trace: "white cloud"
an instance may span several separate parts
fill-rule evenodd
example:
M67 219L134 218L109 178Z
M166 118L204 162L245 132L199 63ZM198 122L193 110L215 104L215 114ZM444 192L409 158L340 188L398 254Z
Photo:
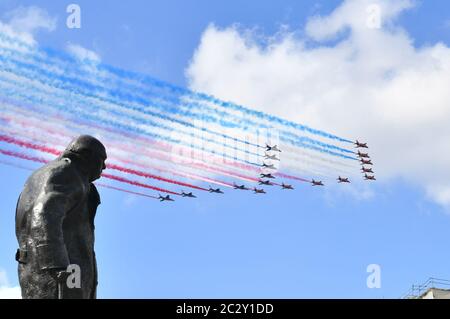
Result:
M91 50L85 48L81 46L76 44L68 43L66 47L67 51L71 54L76 58L83 61L89 61L95 63L99 63L101 60L100 56L95 52Z
M34 39L33 35L37 30L42 29L49 31L53 31L56 27L56 23L57 19L53 17L53 18L44 10L35 6L27 7L22 6L5 13L0 21L0 33L1 33L13 39L19 39L31 46L35 46L37 44ZM6 42L2 41L2 46L9 47L23 51L28 49L13 42Z
M15 30L19 32L23 32L27 33L32 34L38 30L43 29L47 31L53 31L56 27L57 21L56 17L51 17L45 10L35 6L26 7L21 6L9 12L4 15L6 19L8 24Z
M21 297L21 292L20 287L17 286L13 287L9 284L7 275L5 271L0 269L0 299L20 299Z
M396 18L405 10L413 6L411 1L363 0L349 0L344 2L328 16L310 18L305 29L305 37L300 38L293 33L286 32L281 36L262 44L258 36L247 30L243 31L234 26L223 29L211 25L205 31L186 73L191 88L305 124L346 137L360 138L369 142L371 155L374 160L378 181L400 178L423 187L425 194L438 203L450 207L450 144L450 48L442 43L416 48L410 35L396 23ZM368 15L367 6L378 4L381 14L381 28L369 28L367 23Z
M306 32L313 40L326 40L334 37L346 28L351 29L354 37L359 36L363 36L367 33L367 29L371 27L374 15L379 14L381 25L386 28L391 26L395 18L403 11L413 6L413 2L409 0L385 1L353 1L345 1L329 15L324 17L316 16L311 18L306 26Z

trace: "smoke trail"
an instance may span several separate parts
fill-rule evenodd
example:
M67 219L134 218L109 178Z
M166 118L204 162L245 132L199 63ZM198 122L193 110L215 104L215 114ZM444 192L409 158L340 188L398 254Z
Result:
M35 162L43 163L45 164L49 162L50 161L43 158L32 156L17 152L5 150L0 148L0 154L6 155L7 156L14 157L18 158Z
M6 135L0 134L0 142L5 142L10 144L14 144L18 146L26 148L40 151L54 155L59 156L62 152L55 149L44 146L38 145L24 141L11 137L10 137Z
M328 177L333 176L337 176L336 170L325 169L317 167L313 165L306 164L303 166L298 164L292 163L288 163L284 165L285 172L286 171L307 171L311 174L315 176L324 176Z
M178 185L188 187L199 190L208 191L205 188L190 184L177 181L147 173L141 171L130 169L113 164L107 164L108 169L116 170L130 174L139 176L151 179L155 179L161 181ZM40 145L34 143L30 143L19 139L0 134L0 141L2 141L10 144L14 144L21 147L32 149L59 156L61 153L61 151L48 147Z
M349 164L342 161L325 158L317 155L311 152L311 153L306 150L302 150L302 152L298 152L300 151L294 147L283 146L283 152L282 157L283 161L287 158L289 159L287 160L299 161L303 161L305 157L315 161L318 161L323 162L329 164L334 167L343 166L341 167L354 168L355 166L356 165Z
M126 77L131 78L138 82L151 85L169 90L173 93L200 99L214 104L223 109L230 109L246 115L255 117L262 120L266 120L284 126L293 128L297 130L304 131L330 139L348 143L354 143L347 139L336 136L319 130L313 129L304 125L292 122L258 111L249 109L231 102L225 102L207 94L195 92L158 80L146 75L139 74L129 71L122 70L114 67L103 64L100 64L96 67L100 70L105 70L114 73L123 78ZM51 52L56 54L56 51L52 51L46 50L47 53Z
M2 141L13 144L23 147L41 151L49 153L55 155L59 155L61 152L55 149L27 142L4 135L0 134L0 141ZM202 164L198 163L196 166L212 171L217 172L233 177L237 177L244 180L252 182L258 182L259 179L217 168L213 168L207 165ZM108 168L115 169L139 176L143 176L149 178L155 178L155 175L148 174L134 170L127 169L116 165L114 165ZM157 179L184 186L205 190L197 186L179 182L170 180L160 177L156 177ZM276 173L276 175L281 177L293 179L301 181L308 181L306 179L282 173Z
M237 173L214 167L200 163L198 163L194 164L200 168L201 168L214 172L218 172L228 176L251 182L256 182L259 180L256 178Z
M181 171L177 171L166 169L159 167L148 165L149 164L144 165L139 162L134 162L127 159L123 157L118 156L114 156L114 150L124 150L134 153L136 152L135 150L130 148L126 144L122 144L114 147L109 146L108 149L109 158L113 160L119 160L119 161L130 165L134 165L148 169L156 170L160 172L165 172L177 176L198 180L206 182L220 185L228 187L232 187L232 185L226 182L211 178L191 173ZM28 121L22 121L14 119L8 117L4 118L0 117L0 119L3 119L9 122L19 123L23 129L35 127L34 128L41 131L32 131L35 133L32 135L28 134L27 137L35 140L44 141L41 139L37 139L35 135L39 134L40 138L45 137L47 142L49 141L49 137L45 136L46 135L42 136L41 132L45 132L45 134L56 135L62 135L61 133L47 128L46 129L45 125L38 126ZM20 132L9 130L8 134L20 133ZM150 159L156 159L153 155ZM24 135L22 130L22 136ZM64 140L67 142L67 139Z
M122 111L117 111L117 109L124 109L128 111L138 112L165 122L169 121L170 123L197 129L203 133L207 133L211 134L232 140L239 140L225 134L216 132L205 128L197 128L191 123L162 114L146 110L137 104L148 104L148 100L140 99L136 101L131 101L129 97L116 92L112 93L108 90L104 90L106 94L120 96L117 98L107 98L99 94L100 89L87 84L79 85L81 89L75 85L79 81L63 76L57 76L42 68L29 64L16 61L12 58L6 59L0 56L0 61L4 62L2 68L5 71L28 78L36 79L45 84L64 91L70 91L72 96L75 94L80 95L84 106L90 105L92 107L97 107L100 101L105 107L104 109L118 116L128 118L136 122L151 126L153 126L170 131L175 128L161 123L128 114ZM205 134L198 134L178 128L177 131L187 134L199 139L224 147L235 149L237 148L217 141L216 139L206 137ZM239 151L255 156L261 155L238 148ZM20 68L8 67L4 64L12 64ZM249 142L240 140L246 144L250 144ZM89 102L92 98L93 102Z
M230 127L236 127L240 126L251 127L259 127L269 129L276 129L280 131L280 137L286 141L294 145L301 145L305 143L309 143L317 146L321 146L328 149L333 149L342 152L347 153L351 153L351 150L340 147L319 141L306 136L299 135L298 132L294 133L283 129L278 126L274 126L269 123L264 124L259 122L253 121L246 118L242 115L234 114L230 114L226 112L215 110L213 117L210 113L208 121L213 122L219 121L224 124L224 118L228 118L230 122L222 125ZM190 110L193 117L200 116L205 110L197 107L195 110L193 109ZM197 104L204 105L200 102L195 103L190 104ZM180 107L184 108L184 104L181 104Z
M224 173L225 175L253 182L257 181L258 180L251 177L243 175L217 168L205 165L203 165L199 163L194 163L194 166L211 171L215 173ZM258 169L253 167L247 166L243 166L239 168L246 170L246 171L250 170L257 171ZM162 158L159 156L156 158L164 160L169 160L166 158ZM155 157L154 153L153 155L152 153L152 157Z
M312 140L308 138L303 138L304 140L312 142L314 144L320 145L324 145L323 143ZM334 146L329 146L336 149L340 149L340 148L338 148ZM346 149L341 149L342 150L346 152L350 152L352 151L344 150Z
M139 162L135 162L129 161L123 158L119 158L118 160L125 163L130 165L134 165L145 168L149 168L157 171L162 172L168 173L173 175L192 179L206 182L223 186L228 187L232 187L232 185L226 182L215 179L208 177L203 176L196 174L190 173L183 171L179 171L181 170L176 171L169 169L153 166L151 166L147 164L143 164ZM153 160L156 157L152 157Z
M175 195L180 195L180 194L172 191L157 187L146 184L131 180L121 177L109 174L102 173L102 177L103 177L121 182L140 187L155 190L157 191ZM23 153L5 150L0 148L0 154L27 160L46 164L51 161L40 157L32 156Z
M204 97L208 100L220 105L224 106L226 105L233 108L241 111L244 110L249 111L254 114L261 115L267 115L260 112L249 110L238 105L232 103L219 101L213 97L198 93L191 92L188 90L176 87L164 82L156 80L147 76L143 77L138 74L133 73L109 67L105 65L95 64L95 66L99 71L101 66L105 67L100 71L108 70L108 72L116 73L120 73L122 77L125 75L130 75L129 78L136 79L141 82L147 78L152 84L162 88L169 88L173 92L177 94L181 94L190 95L201 98ZM75 60L66 54L60 53L56 51L48 49L49 50L45 50L46 54L50 57L57 57L64 60L74 62ZM310 129L302 125L290 122L293 126L300 126L300 129L305 129L312 133L320 133L320 131ZM325 134L326 137L334 138L336 137L326 133ZM337 138L343 141L351 143L351 141L343 139ZM8 38L11 41L15 41L15 39ZM28 48L32 50L36 48L30 47ZM275 119L279 122L280 119ZM276 118L272 116L268 117Z
M204 191L208 190L205 188L190 184L177 181L162 177L151 174L144 172L132 169L125 168L118 165L112 164L108 164L105 166L109 169L116 170L130 174L139 176L151 179L155 179L161 181L191 188Z
M50 68L56 75L69 75L76 78L75 79L71 78L67 80L72 83L74 79L78 83L85 83L90 84L89 81L91 78L92 73L86 71L79 67L81 61L76 61L70 57L65 57L65 61L60 60L59 63L64 63L64 67L61 69L55 68L55 62L49 64L48 57L44 56L38 51L33 52L33 54L22 52L19 53L9 48L0 48L1 53L9 53L8 55L11 60L17 61L19 56L23 58L28 59L40 65L45 65L44 69L39 69L39 73L43 73ZM112 91L101 86L105 83L112 83L110 76L105 76L94 82L96 86L90 87L96 92L100 91L114 97L115 94L111 94L120 90L125 86L131 92L135 92L137 87L131 87L125 83L121 83L120 85L116 85ZM199 129L201 128L194 127L190 122L184 121L161 114L156 114L150 111L141 108L140 111L156 116L188 126ZM259 146L244 140L237 139L211 130L203 128L200 129L208 132L208 133L229 138L234 139L241 143L255 146ZM166 106L162 110L167 113L167 108ZM157 96L158 100L161 100L161 96ZM75 71L71 69L75 66ZM148 102L147 100L143 100L144 102ZM161 109L158 105L155 106ZM83 64L87 64L84 61Z
M170 158L166 156L161 156L161 155L154 152L149 152L143 148L140 152L144 151L150 158L157 158L157 159L169 162L173 162L174 161ZM248 170L253 168L253 167L246 165L242 165L234 162L233 167L241 169L245 171L249 171ZM218 173L213 166L203 166L202 169L206 169L211 171L215 173ZM158 143L159 146L168 153L170 152L170 148L165 146ZM170 153L171 157L174 157L182 159L186 157L181 156L177 154ZM138 140L139 140L143 137L127 136L128 137L133 138L134 143L132 144L135 145L137 139ZM193 166L197 166L198 161L197 161L193 163ZM35 127L40 130L42 129L42 124L40 127ZM150 142L155 143L152 141L146 141L146 140L143 142L148 143ZM111 132L118 134L115 131L108 131ZM228 172L227 172L229 176L232 173ZM137 149L132 152L137 152L138 150ZM193 158L189 157L189 161ZM240 176L236 176L232 175L234 177L239 177ZM33 137L35 137L34 134Z
M150 198L157 199L159 198L157 197L137 192L131 191L124 189L96 182L95 185L98 186L115 190L131 194ZM34 171L34 169L14 163L6 161L0 159L0 164L6 165L8 166L17 168L29 171Z
M102 187L111 189L135 195L146 197L154 199L158 199L158 197L141 193L127 190L109 185L108 185L101 183L97 183L96 181L95 185Z
M304 182L310 183L312 181L302 178L287 174L279 172L278 171L275 175L280 177L290 179L299 181Z
M149 153L149 158L152 159L156 158L158 159L173 162L167 157L162 157L144 150L145 154ZM35 136L39 133L37 132L27 136L31 138L45 143L45 140L42 140L42 135L38 136L40 137ZM13 138L8 136L2 138L6 139L11 142L17 144L22 144L22 141ZM27 146L31 146L35 148L35 149L42 150L42 147L27 144ZM34 126L39 130L41 131L45 128L41 127L38 127ZM128 147L123 145L119 147L122 149L126 149ZM223 185L228 186L226 182L218 182ZM235 176L233 172L226 172L230 175ZM52 150L51 151L52 153L56 153L58 151ZM28 126L33 125L29 123L21 123L24 124L28 124ZM211 179L207 179L208 182L214 181ZM137 164L132 162L128 161L127 160L128 163ZM13 131L13 133L21 133L19 132ZM55 134L55 131L51 131L51 133ZM131 150L131 152L136 152L136 150ZM123 160L121 157L119 160ZM189 177L195 176L191 174L191 176ZM202 178L203 181L206 178ZM59 145L63 147L65 146L61 145ZM57 135L61 135L60 133ZM213 182L217 182L219 181L215 181ZM23 131L22 134L23 136ZM157 169L159 168L154 168ZM170 172L173 173L175 172Z
M131 180L121 177L109 174L103 173L102 172L102 177L103 177L125 183L136 186L150 189L170 194L175 195L182 195L180 194L172 191L157 187Z
M232 105L231 103L224 103L229 106L230 106L230 105L235 107L236 109L236 105ZM314 133L315 131L317 134L317 130L312 130L314 131L309 130L309 131ZM238 109L243 110L241 109L246 109L239 106ZM257 111L253 111L249 110L247 111L255 112ZM190 93L187 90L184 92ZM329 133L327 136L330 137ZM351 142L347 140L345 140L348 142ZM196 94L197 96L199 95L197 94ZM295 124L294 122L293 124ZM97 65L96 66L97 68ZM170 88L170 85L169 86Z
M98 116L79 108L76 110L66 105L71 100L63 99L60 104L46 102L47 106L49 104L77 117L80 116L85 119L95 122L99 122L103 124L127 131L130 131L137 134L142 134L166 141L175 144L183 145L201 151L207 151L208 150L200 146L177 139L161 135L157 133L151 132L139 126L135 127L128 124L119 123L117 120L113 120ZM32 96L33 95L32 91L37 89L30 87L27 91L27 93L19 92L16 90L8 88L3 85L3 92L10 96L15 96L34 104L39 104L41 100ZM234 157L227 154L221 154L222 157L246 163L252 165L257 165L259 164L243 159ZM0 83L8 85L14 84L20 86L25 86L21 83L10 79L6 82L0 79ZM210 151L209 152L215 154L215 151Z

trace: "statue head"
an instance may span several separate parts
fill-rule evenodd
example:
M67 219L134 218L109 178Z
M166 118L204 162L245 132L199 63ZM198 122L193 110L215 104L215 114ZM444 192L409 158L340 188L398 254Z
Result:
M61 156L62 157L66 157L77 160L80 163L82 171L86 174L90 182L100 178L102 171L106 168L105 161L107 157L106 150L103 144L97 139L91 136L87 135L81 135L73 140L67 147Z

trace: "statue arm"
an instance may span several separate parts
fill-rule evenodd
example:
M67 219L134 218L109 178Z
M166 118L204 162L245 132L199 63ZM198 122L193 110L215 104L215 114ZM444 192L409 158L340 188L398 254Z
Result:
M64 269L70 264L64 240L62 227L66 213L72 209L76 203L78 198L76 190L74 191L73 185L48 183L44 191L37 199L33 208L31 223L31 236L36 246L37 259L41 270L50 269Z

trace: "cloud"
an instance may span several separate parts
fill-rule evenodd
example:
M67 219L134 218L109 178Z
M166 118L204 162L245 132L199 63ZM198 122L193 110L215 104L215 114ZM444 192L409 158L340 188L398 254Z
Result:
M79 61L79 66L85 70L93 74L98 74L99 72L97 67L100 62L101 64L101 58L99 54L80 45L71 43L68 43L66 47L66 51Z
M14 39L19 39L31 46L36 46L37 44L33 36L39 29L49 31L53 31L56 27L56 23L57 19L53 17L53 18L44 10L35 6L25 7L21 6L13 10L5 13L0 21L0 33ZM13 43L2 43L3 46L14 48L14 49L24 51L28 49Z
M368 141L379 182L399 178L407 182L422 186L425 195L439 204L450 207L450 149L447 144L450 138L450 48L442 42L421 47L414 47L414 39L398 24L397 19L402 12L413 6L412 1L363 1L347 0L327 16L315 16L310 18L303 33L283 31L280 37L268 37L264 42L254 32L234 26L220 29L212 24L205 30L186 73L190 88L212 94L222 99L229 100L343 136ZM373 27L372 16L377 10L380 14L380 27Z
M43 29L47 31L52 31L56 28L57 22L57 17L51 17L45 10L35 6L24 7L23 5L19 7L6 13L4 16L7 21L7 24L11 26L15 31L22 32L32 34L38 30Z
M17 286L13 287L9 285L8 279L7 275L5 271L0 269L0 299L20 299L21 297L21 292L20 287Z
M354 37L357 36L367 34L368 29L382 26L386 28L392 25L399 13L413 6L413 2L409 0L385 1L345 1L328 16L317 16L310 18L306 27L306 32L308 36L317 41L330 39L334 37L345 29L350 29ZM376 17L379 17L380 24L374 23Z
M68 43L67 47L66 45L66 50L70 53L76 58L82 61L89 61L94 63L98 63L102 61L99 55L95 52L91 50L85 48L77 44Z

